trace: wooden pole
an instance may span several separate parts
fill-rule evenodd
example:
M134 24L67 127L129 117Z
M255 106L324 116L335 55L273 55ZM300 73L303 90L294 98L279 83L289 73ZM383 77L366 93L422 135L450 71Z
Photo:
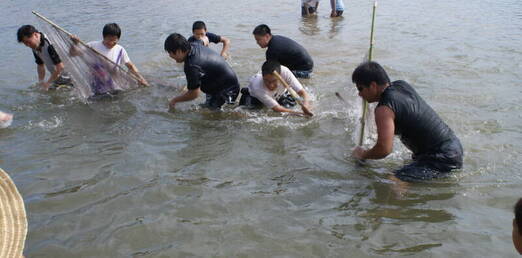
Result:
M368 108L368 103L367 101L363 99L362 101L362 105L363 109L361 120L361 125L360 136L358 144L360 147L363 143L364 139L364 133ZM377 1L375 1L373 6L372 19L371 27L370 44L369 52L368 57L368 61L372 60L373 53L374 39L374 32L375 18L377 3Z

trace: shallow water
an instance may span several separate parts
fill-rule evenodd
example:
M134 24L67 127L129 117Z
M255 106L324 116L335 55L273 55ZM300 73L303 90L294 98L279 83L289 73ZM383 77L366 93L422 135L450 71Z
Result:
M509 257L515 254L510 238L513 203L522 196L520 166L522 121L520 101L522 17L522 6L516 0L442 1L380 1L377 13L374 59L384 65L392 78L408 80L458 134L465 148L465 168L450 179L413 185L401 196L387 176L408 161L409 152L397 141L391 157L360 166L348 157L357 140L360 101L351 82L351 72L364 58L368 48L372 1L344 1L347 8L343 18L330 19L328 1L321 1L318 19L301 19L298 1L207 1L203 7L196 1L37 1L7 1L0 2L1 35L4 41L0 57L0 109L14 114L13 126L0 130L0 166L11 174L26 202L29 224L25 253L29 257L337 257L409 256L420 257ZM274 32L300 41L309 50L316 64L313 79L301 81L313 93L316 116L310 119L244 111L209 112L197 106L203 99L180 105L175 113L167 113L167 102L186 84L182 68L163 52L163 41L169 33L178 32L188 36L193 20L204 19L210 31L229 37L232 42L230 62L243 86L260 67L265 53L254 42L251 32L256 25L267 22ZM15 41L16 29L23 24L39 24L31 10L36 10L86 41L99 40L104 23L117 22L123 29L121 43L127 50L132 60L155 87L135 90L114 101L83 104L68 92L41 92L34 86L36 71L31 51ZM345 105L334 96L339 91L349 103Z

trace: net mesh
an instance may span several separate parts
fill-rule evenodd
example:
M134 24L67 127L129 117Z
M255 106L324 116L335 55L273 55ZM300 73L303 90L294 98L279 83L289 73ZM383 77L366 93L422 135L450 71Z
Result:
M65 31L39 15L35 14L38 18L41 30L53 46L60 57L64 65L64 71L69 74L74 85L74 89L79 97L85 101L94 96L118 93L116 92L126 90L138 87L138 82L132 75L122 68L82 42L75 44L71 38L71 34Z

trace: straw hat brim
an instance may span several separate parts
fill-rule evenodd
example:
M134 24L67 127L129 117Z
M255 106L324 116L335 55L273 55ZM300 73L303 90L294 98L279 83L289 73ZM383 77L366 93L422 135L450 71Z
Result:
M15 185L7 173L0 168L0 257L4 258L17 257L15 258L22 257L27 231L27 219L23 200Z

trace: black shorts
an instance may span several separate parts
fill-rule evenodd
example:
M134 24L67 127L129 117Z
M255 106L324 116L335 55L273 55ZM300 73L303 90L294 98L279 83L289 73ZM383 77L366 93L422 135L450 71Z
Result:
M414 161L411 163L394 172L396 177L403 181L412 182L422 181L439 178L447 177L452 170L462 168L463 162L463 150L459 140L456 137L442 144L439 153L425 154L417 155L413 157Z
M213 94L206 94L206 100L204 105L209 108L212 109L220 109L222 105L226 103L229 104L234 104L239 94L239 85L235 85L235 86L230 87L223 90L217 93Z
M243 105L249 108L255 109L256 108L261 108L264 106L263 103L253 96L250 95L249 90L248 88L242 88L241 91L242 95L239 102L239 105ZM286 92L277 100L278 104L286 108L288 108L292 107L296 105L296 100L287 92Z
M316 12L316 8L314 7L308 7L308 14L312 14ZM302 11L302 16L303 16L307 15L306 10L306 8L303 4L301 9Z

